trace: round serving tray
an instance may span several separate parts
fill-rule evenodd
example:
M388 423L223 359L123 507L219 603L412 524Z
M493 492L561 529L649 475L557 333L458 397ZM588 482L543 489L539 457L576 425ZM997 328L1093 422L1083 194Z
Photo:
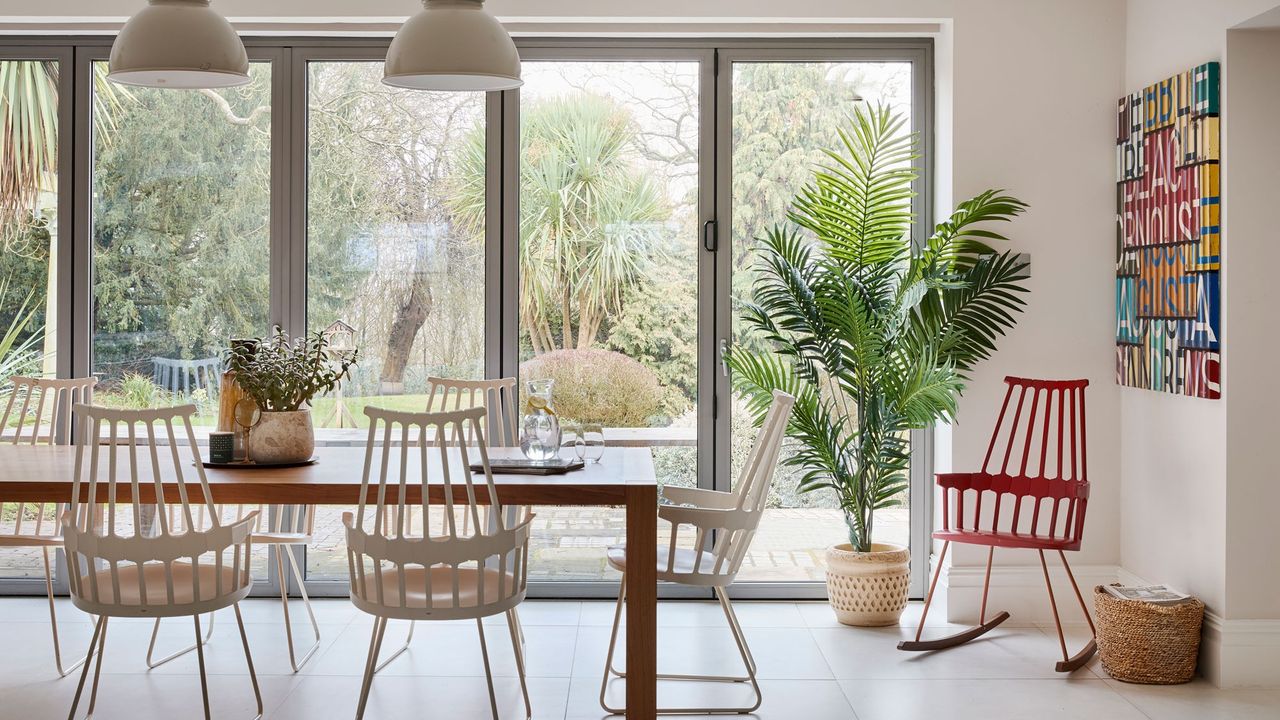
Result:
M246 470L269 469L278 469L307 466L317 464L319 459L317 455L303 461L284 463L263 463L239 461L227 463L219 463L206 460L202 463L205 468Z

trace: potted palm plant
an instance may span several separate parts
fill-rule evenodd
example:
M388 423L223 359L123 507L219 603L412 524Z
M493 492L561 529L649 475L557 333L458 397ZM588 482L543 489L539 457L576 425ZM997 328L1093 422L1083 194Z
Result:
M991 221L1009 221L1027 207L1022 201L993 189L963 202L925 241L915 241L910 235L916 137L904 130L904 118L885 107L858 107L839 135L841 144L793 201L786 226L777 226L761 239L753 301L744 307L744 324L770 349L758 352L735 347L727 356L737 390L754 416L762 419L774 388L797 397L788 429L790 451L783 462L799 470L799 491L833 490L847 525L849 542L828 549L828 597L841 623L869 626L896 624L907 601L909 558L907 547L873 542L874 511L900 505L909 485L910 431L953 419L969 370L993 353L997 339L1013 326L1023 304L1028 264L1015 253L994 251L987 243L1008 239L986 226Z
M316 395L332 390L357 361L358 349L347 353L331 352L329 336L321 331L291 340L284 332L277 330L271 337L234 342L227 352L227 366L243 393L253 400L260 411L260 418L249 434L249 455L256 463L277 464L302 462L310 459L314 450L314 433L309 404Z

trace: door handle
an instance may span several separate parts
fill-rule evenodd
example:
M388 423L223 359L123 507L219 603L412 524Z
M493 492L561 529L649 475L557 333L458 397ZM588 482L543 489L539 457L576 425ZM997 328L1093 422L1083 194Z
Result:
M718 250L717 224L717 220L707 220L703 226L703 234L702 241L704 249L709 252L714 252Z
M725 378L729 377L729 368L727 362L727 356L730 346L729 340L726 338L722 338L719 342L719 356L722 372Z

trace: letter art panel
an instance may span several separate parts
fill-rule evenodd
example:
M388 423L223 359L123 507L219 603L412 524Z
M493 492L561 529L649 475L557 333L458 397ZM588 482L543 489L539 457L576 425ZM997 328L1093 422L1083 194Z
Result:
M1116 381L1121 385L1208 399L1220 398L1221 331L1220 130L1220 66L1210 61L1118 99L1116 126L1116 266L1115 303Z

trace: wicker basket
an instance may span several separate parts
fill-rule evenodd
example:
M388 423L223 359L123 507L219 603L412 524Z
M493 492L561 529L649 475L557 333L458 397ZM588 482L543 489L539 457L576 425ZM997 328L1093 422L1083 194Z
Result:
M1188 602L1167 606L1139 601L1115 598L1100 585L1094 588L1097 622L1097 644L1103 667L1111 677L1126 682L1148 684L1180 684L1192 680L1196 667L1204 609L1203 602L1193 598Z

